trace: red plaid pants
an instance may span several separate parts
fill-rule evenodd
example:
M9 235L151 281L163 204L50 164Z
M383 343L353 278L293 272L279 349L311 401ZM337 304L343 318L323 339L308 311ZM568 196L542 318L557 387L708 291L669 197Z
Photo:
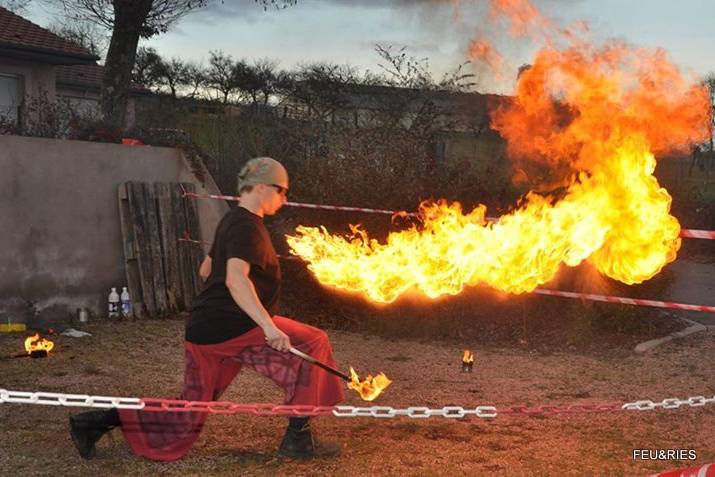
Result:
M297 405L333 406L344 400L343 384L340 379L292 354L277 351L266 345L263 331L257 327L246 333L221 343L209 345L201 345L185 342L185 376L184 387L180 399L194 401L217 401L244 365L271 379L285 391L285 403ZM187 453L198 438L207 416L206 412L170 412L119 410L124 437L135 454L154 460L167 461L179 459ZM294 347L333 367L335 363L329 339L324 331L284 317L274 316L273 321L290 339Z

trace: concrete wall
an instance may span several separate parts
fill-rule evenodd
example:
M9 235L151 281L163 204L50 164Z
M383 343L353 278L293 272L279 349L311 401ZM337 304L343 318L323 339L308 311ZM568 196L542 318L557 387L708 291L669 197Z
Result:
M38 320L44 322L74 311L79 307L87 307L96 314L105 314L107 297L110 287L126 285L124 261L118 206L117 189L119 184L128 181L161 182L190 182L195 184L199 193L219 193L210 175L203 185L197 180L182 153L177 149L134 146L11 136L0 136L0 312L10 313L12 306L3 306L3 302L32 301L38 311L49 310ZM228 209L226 202L214 200L197 200L203 239L211 241L216 223Z

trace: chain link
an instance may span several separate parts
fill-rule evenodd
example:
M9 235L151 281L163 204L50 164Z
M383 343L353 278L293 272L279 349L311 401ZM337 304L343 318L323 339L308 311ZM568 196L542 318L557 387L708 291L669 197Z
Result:
M623 404L619 402L563 405L515 406L500 408L492 406L480 406L473 408L466 408L459 406L447 406L435 409L422 406L415 406L404 408L395 408L387 406L375 406L367 407L343 406L277 405L269 403L241 404L224 401L194 401L148 398L135 398L40 392L13 391L0 389L0 403L34 404L56 406L129 409L159 412L206 412L212 414L230 414L245 413L260 416L315 416L329 414L339 417L363 417L384 418L407 417L417 419L440 417L451 419L459 419L471 416L482 418L494 418L498 415L550 415L568 413L589 413L627 410L643 411L659 409L676 409L683 406L700 407L710 404L715 404L715 397L695 396L685 399L667 398L659 402L648 400L641 400Z
M361 407L349 406L337 406L333 411L333 415L337 417L369 417L382 418L407 417L419 419L433 417L442 417L450 419L461 418L471 415L481 418L493 418L497 416L497 411L496 407L490 406L479 406L475 408L464 408L460 406L448 406L437 409L433 409L426 407L395 408L384 406Z
M212 414L232 415L241 413L262 416L273 416L277 415L292 416L316 416L330 414L335 408L328 406L294 405L277 405L269 403L244 404L228 402L211 402L176 400L146 398L141 401L145 404L144 411L163 412L167 411L174 412L206 412Z
M607 412L620 411L622 407L622 402L606 402L602 403L581 404L561 405L544 405L528 407L529 406L512 406L498 409L499 415L524 415L528 416L564 414Z
M144 408L144 404L139 398L132 398L101 396L91 396L87 395L41 392L10 391L4 389L0 389L0 403L10 403L33 404L59 406L76 407L111 408L140 410Z
M704 406L707 404L715 404L715 397L694 396L686 399L672 398L665 399L660 402L654 402L650 400L643 400L622 404L622 410L634 410L638 411L653 410L660 408L667 409L676 409L682 406L699 407Z

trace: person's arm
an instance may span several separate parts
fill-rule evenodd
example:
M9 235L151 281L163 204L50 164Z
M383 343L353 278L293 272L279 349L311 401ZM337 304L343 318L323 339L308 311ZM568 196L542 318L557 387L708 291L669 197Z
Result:
M231 258L227 261L226 274L226 285L232 297L239 307L254 321L262 328L269 346L280 351L288 351L291 346L289 337L278 328L274 323L270 315L261 303L256 292L253 283L249 280L250 264L247 262L238 258Z
M199 275L204 282L207 280L211 273L212 269L212 261L211 256L207 255L202 262L199 269Z

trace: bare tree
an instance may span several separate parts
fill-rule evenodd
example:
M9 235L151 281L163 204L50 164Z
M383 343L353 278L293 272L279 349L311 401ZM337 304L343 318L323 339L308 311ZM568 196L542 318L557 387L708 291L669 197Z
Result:
M417 59L407 54L406 47L401 48L395 53L391 46L384 46L377 44L374 49L385 62L378 65L385 73L386 82L391 85L404 88L419 89L425 89L430 88L434 85L427 58Z
M163 60L154 48L148 47L140 47L137 51L131 75L131 80L139 84L148 88L153 88L157 87L159 82L158 69L160 64Z
M69 22L55 22L47 28L57 35L88 50L90 53L101 58L106 54L109 42L109 38L104 30L94 23L83 21L73 21Z
M453 71L447 72L439 82L435 81L430 70L429 62L427 58L418 59L408 54L406 46L394 52L391 46L383 46L378 44L374 49L384 62L379 65L386 75L384 80L388 85L419 90L467 91L476 86L474 74L464 72L463 68L470 62L459 64Z
M207 73L204 67L200 63L188 62L186 65L186 74L184 78L184 86L186 86L188 91L191 91L186 95L190 98L198 97L200 93L207 85Z
M187 65L179 58L174 57L170 60L166 60L160 59L157 65L156 71L156 75L161 86L164 86L168 88L172 97L177 99L177 89L186 83L187 69Z
M456 127L458 120L463 127L477 134L484 132L488 124L488 120L483 115L475 114L468 124L463 123L465 114L453 114L454 103L449 98L455 94L470 93L476 84L474 74L463 72L468 62L460 64L451 71L446 72L439 81L435 81L430 69L428 59L419 59L409 55L405 47L395 51L390 47L376 45L376 52L384 62L379 65L383 71L382 84L393 88L389 95L385 96L386 107L382 116L386 120L399 127L407 127L414 135L425 138L433 138L442 130Z
M237 88L243 93L248 101L253 104L267 104L272 96L276 95L277 89L276 81L278 77L276 72L277 62L266 59L261 59L249 64L244 61L237 62L234 66L234 73Z
M267 104L272 96L275 96L279 91L279 86L278 84L281 73L277 71L277 62L267 59L256 60L254 66L258 82L258 88L263 95L263 104Z
M236 81L236 64L231 56L219 50L210 52L209 66L207 73L207 84L221 94L223 103L226 105L231 94L235 92L237 88Z
M315 63L300 66L290 79L289 86L289 95L303 102L308 108L310 114L326 119L333 118L335 112L350 106L350 98L347 91L362 82L356 70L352 66L327 63Z
M105 71L102 89L101 107L105 120L116 128L121 129L125 123L126 105L133 67L140 37L146 39L165 32L179 19L191 11L205 6L213 0L50 0L61 5L68 16L94 22L111 30L112 34L105 64ZM254 0L266 8L270 6L279 7L295 4L297 0Z

